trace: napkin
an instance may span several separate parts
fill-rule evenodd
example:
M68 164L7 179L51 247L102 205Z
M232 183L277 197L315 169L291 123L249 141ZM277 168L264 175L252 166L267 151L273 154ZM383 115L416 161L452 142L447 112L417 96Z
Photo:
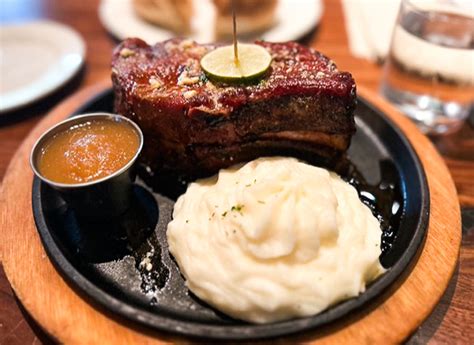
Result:
M392 32L395 24L400 4L400 0L342 0L347 33L349 40L349 47L352 55L361 58L365 58L374 61L383 60L387 54L389 50Z

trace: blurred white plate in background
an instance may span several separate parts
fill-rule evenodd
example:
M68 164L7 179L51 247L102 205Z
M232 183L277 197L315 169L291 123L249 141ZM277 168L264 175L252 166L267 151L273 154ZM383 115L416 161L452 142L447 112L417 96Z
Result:
M61 24L49 21L40 21L36 22L9 25L0 27L0 113L4 113L27 105L49 94L63 85L75 75L84 62L85 50L84 42L77 32L68 27Z
M151 44L177 36L174 32L149 23L137 15L134 10L132 4L132 0L102 0L99 9L99 16L102 23L109 32L115 37L121 40L130 37L138 37ZM321 0L278 0L276 12L276 24L270 29L255 37L269 41L285 41L296 40L308 33L318 24L322 14L323 8ZM189 37L201 43L206 43L213 40L209 35L212 30L213 23L208 18L203 11L197 11L197 15L204 14L203 21L196 20L204 24ZM238 16L237 18L237 29L238 27Z

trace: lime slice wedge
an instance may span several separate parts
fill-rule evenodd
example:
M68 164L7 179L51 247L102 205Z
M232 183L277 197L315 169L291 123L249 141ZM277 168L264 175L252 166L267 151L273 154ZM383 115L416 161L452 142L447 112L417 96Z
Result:
M218 48L206 54L201 60L201 67L210 78L218 81L229 82L249 81L257 78L265 73L271 65L272 58L266 49L261 46L253 44L242 44L238 43L238 61L236 62L234 58L234 50L233 46L226 46Z

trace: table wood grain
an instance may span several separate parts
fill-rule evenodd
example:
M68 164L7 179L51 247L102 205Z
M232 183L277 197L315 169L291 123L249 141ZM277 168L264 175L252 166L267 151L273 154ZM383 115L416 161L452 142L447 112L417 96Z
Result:
M64 23L76 29L85 39L87 47L86 63L81 73L63 89L32 106L16 112L0 116L0 177L2 178L13 154L28 133L49 110L66 97L76 91L109 78L110 55L115 43L99 22L97 11L99 0L2 0L0 6L0 23L17 22L38 19L50 19ZM456 184L461 205L466 207L463 212L465 224L458 268L443 299L430 317L407 342L413 344L469 343L474 337L474 221L474 143L474 131L472 122L467 122L460 132L446 137L432 139L445 159ZM349 52L342 8L339 0L325 0L322 21L312 37L308 38L308 43L332 58L341 70L350 70L358 84L377 91L381 76L381 67L374 63L352 57ZM28 315L15 298L2 270L0 270L0 344L22 344L51 343L50 339Z

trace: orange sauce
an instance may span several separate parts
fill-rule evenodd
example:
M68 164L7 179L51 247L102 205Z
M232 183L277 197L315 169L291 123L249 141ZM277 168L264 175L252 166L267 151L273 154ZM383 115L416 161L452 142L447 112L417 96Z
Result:
M46 178L57 183L74 184L92 181L105 177L115 172L126 165L135 155L139 147L139 137L134 128L125 122L109 120L93 120L80 124L74 125L68 129L53 136L45 142L38 157L38 171Z

